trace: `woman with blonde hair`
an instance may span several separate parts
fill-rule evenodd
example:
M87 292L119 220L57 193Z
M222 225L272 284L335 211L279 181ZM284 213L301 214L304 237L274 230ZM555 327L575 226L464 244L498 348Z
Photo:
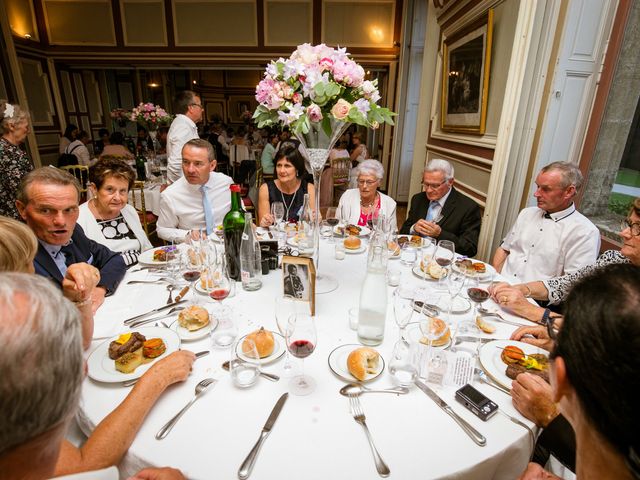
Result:
M11 104L4 100L0 100L0 126L2 130L0 140L0 169L3 173L0 177L0 214L16 219L20 219L15 203L17 191L22 178L34 168L26 154L20 147L25 140L30 130L29 121L29 113L16 104Z

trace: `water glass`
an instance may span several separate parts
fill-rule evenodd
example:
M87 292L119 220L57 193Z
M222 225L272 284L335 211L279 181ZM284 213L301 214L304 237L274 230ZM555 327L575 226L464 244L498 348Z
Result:
M231 307L220 305L214 311L212 315L218 322L218 326L211 333L212 348L221 349L231 347L236 338L238 333L236 323L233 316L233 311Z
M351 330L357 331L358 327L359 309L359 307L353 307L348 310L349 326Z
M393 350L392 357L389 363L389 371L395 384L408 387L412 386L417 376L419 354L418 347L410 344L400 339L395 345Z
M413 266L416 261L417 249L413 246L406 242L402 247L400 260L402 264L409 266Z
M260 363L255 341L247 337L243 337L245 338L238 341L231 350L229 365L229 369L234 385L240 388L246 388L251 386L256 383L260 373ZM238 352L242 353L241 357Z
M338 260L344 260L346 256L345 248L344 246L343 239L339 238L337 242L336 240L335 247L335 258Z
M399 268L392 267L387 270L387 282L389 286L396 287L400 284L401 278L401 272Z

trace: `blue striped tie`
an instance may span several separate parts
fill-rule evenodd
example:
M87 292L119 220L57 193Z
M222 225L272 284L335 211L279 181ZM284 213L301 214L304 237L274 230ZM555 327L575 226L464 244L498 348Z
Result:
M213 231L215 226L213 219L213 211L207 195L207 185L203 185L199 188L202 193L202 199L205 219L206 227L207 234L210 235Z

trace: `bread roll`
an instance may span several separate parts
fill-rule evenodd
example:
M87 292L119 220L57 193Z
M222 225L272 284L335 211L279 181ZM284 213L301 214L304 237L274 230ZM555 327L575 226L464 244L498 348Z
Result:
M351 235L345 239L344 242L344 246L346 249L355 250L361 247L361 239L355 236Z
M273 353L275 346L274 338L272 332L268 331L261 327L260 329L247 335L243 343L242 350L245 355L250 356L251 349L248 345L245 349L245 344L248 344L248 340L252 340L255 343L258 355L261 359L267 357Z
M142 347L132 352L126 353L114 361L116 370L126 374L132 373L136 368L142 364L143 360L143 349Z
M496 327L492 324L489 322L485 321L482 317L478 315L476 318L476 324L479 329L484 332L490 334L495 332L496 331Z
M446 323L441 319L437 317L433 318L434 324L434 329L435 333L441 335L436 339L431 342L431 345L437 347L445 345L450 341L450 331ZM425 337L420 338L420 343L427 345L429 344L429 339Z
M190 331L196 331L208 325L210 321L208 311L203 307L196 305L191 305L180 312L178 318L179 325Z
M375 349L368 347L362 347L356 349L350 353L347 359L347 366L349 373L357 379L361 381L366 379L367 374L373 374L377 372L379 360L379 354Z

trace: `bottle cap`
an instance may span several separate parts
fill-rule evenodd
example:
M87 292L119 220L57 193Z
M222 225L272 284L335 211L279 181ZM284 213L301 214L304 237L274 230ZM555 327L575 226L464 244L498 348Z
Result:
M231 192L239 193L241 192L241 188L239 184L231 184L230 187Z

